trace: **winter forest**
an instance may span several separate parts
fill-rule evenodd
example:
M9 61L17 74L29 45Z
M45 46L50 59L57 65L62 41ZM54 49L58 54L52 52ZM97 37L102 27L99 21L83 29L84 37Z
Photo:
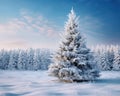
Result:
M3 50L5 49L0 50L0 69L5 70L36 70L34 71L41 70L48 70L48 67L51 63L52 56L55 52L53 50L47 49L31 49L33 48L26 50L17 49L15 50ZM97 65L99 66L100 70L105 71L109 70L109 71L113 70L120 71L120 46L116 45L117 46L113 45L108 46L102 45L96 45L98 46L93 46L90 48L93 55L95 59L94 59Z
M29 0L29 2L25 0L9 0L12 2L8 3L8 0L0 0L0 11L4 9L6 13L4 14L10 13L7 9L11 8L15 10L19 9L19 3L20 5L20 15L17 13L11 12L11 15L8 16L6 15L2 17L0 15L0 75L0 96L120 96L120 49L119 32L120 30L117 24L119 19L117 17L113 18L115 15L111 14L113 10L110 11L108 15L109 7L114 9L118 17L120 14L117 14L115 6L120 9L118 5L112 6L117 3L112 0L102 1L97 0L96 3L92 1L88 0L57 0L51 3L50 0L38 0L37 2L33 0ZM65 16L70 8L71 9L66 17ZM9 7L3 7L3 5L7 5ZM106 7L102 5L108 4ZM26 9L25 8L31 9L32 11ZM87 10L82 10L87 7ZM14 13L14 18L11 18ZM103 16L101 15L104 10ZM101 5L99 9L98 5ZM117 32L113 35L113 32ZM46 1L48 2L46 6ZM107 16L106 18L103 17Z
M112 71L110 70L120 71L120 46L116 45L117 46L111 45L106 46L102 45L97 45L96 47L92 47L91 49L94 54L94 57L98 66L99 66L100 70L105 71L105 70L108 71L106 70Z
M37 70L35 71L40 70L47 70L48 68L48 66L51 62L50 58L51 59L52 52L50 50L46 49L33 49L31 48L27 50L20 50L22 49L15 50L11 50L7 51L3 49L0 52L0 69L7 70Z

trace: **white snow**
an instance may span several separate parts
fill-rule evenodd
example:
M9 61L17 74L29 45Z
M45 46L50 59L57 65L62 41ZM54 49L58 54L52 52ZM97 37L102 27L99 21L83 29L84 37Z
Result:
M72 83L68 83L60 82L54 77L48 76L48 75L47 71L4 71L0 70L0 96L120 96L120 72L118 71L105 71L101 73L101 77L96 81L92 82Z

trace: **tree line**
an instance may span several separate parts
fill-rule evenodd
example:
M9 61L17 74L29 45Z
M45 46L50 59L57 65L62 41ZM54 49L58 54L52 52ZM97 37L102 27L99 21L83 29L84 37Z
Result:
M101 70L114 70L118 71L119 70L120 72L120 46L116 45L105 45L107 46L103 45L98 45L96 46L91 48L94 54L94 55L96 62Z
M20 49L16 50L8 50L10 51L2 49L0 52L0 69L7 70L47 70L49 63L50 65L51 60L50 60L52 53L50 50L46 49L35 49L29 48L31 49L23 50Z
M52 56L54 52L48 49L35 49L29 48L31 49L23 50L19 49L13 50L3 50L5 49L0 50L0 69L7 70L47 70L48 68L48 67L52 61L51 60L51 56ZM118 71L119 70L120 72L120 46L116 45L98 45L96 46L95 46L91 48L90 48L93 53L94 59L100 70L114 70Z

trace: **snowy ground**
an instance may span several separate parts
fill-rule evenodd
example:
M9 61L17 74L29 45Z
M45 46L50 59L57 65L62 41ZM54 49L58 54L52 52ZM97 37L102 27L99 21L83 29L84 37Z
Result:
M96 81L92 82L76 83L65 83L57 81L56 78L48 76L48 75L47 71L35 71L37 72L29 71L0 71L0 96L120 96L120 72L103 72L101 73L101 77Z

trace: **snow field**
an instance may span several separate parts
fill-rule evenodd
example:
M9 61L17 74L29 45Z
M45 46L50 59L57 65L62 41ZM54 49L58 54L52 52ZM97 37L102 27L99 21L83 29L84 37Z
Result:
M120 78L119 71L105 71L101 73L101 77L95 81L91 82L73 83L66 83L58 81L57 78L49 76L47 71L5 71L1 70L0 73L0 96L120 96Z

